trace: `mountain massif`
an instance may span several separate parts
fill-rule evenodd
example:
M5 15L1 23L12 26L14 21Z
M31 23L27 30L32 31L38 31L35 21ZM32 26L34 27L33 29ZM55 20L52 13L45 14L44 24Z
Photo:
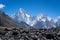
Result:
M48 28L55 27L59 27L60 25L60 20L59 22L60 18L60 17L54 18L54 19L49 17L49 16L42 14L40 14L36 16L32 16L28 15L26 11L22 8L21 8L16 12L18 13L14 14L12 18L14 18L12 19L16 21L16 22L21 24L25 26L30 25L28 26L33 26L37 28Z
M18 13L16 13L10 17L11 16L6 15L3 11L0 11L0 26L9 27L23 27L21 26L25 27L29 28L29 27L42 28L48 28L55 27L53 28L57 27L60 27L60 16L56 18L54 18L54 19L49 17L49 16L42 14L40 14L36 16L27 15L29 14L22 8L21 8L16 12Z

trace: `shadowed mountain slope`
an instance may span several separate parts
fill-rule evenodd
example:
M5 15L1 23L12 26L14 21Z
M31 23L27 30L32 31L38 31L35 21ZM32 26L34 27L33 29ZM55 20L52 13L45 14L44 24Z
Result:
M9 27L21 27L21 25L20 25L15 22L7 15L2 11L0 11L0 26Z

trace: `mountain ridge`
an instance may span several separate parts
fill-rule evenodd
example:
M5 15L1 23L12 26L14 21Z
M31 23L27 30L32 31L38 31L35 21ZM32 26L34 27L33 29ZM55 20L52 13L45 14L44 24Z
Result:
M14 21L17 23L22 25L26 27L30 27L33 26L37 28L41 28L45 27L46 28L55 27L59 27L60 26L60 22L59 19L60 21L60 16L56 18L54 18L54 19L48 16L49 15L41 14L34 16L29 15L23 8L21 8L16 12L18 13L13 14L15 15L10 16L13 20Z
M7 27L23 27L21 25L16 23L11 17L6 14L4 13L6 12L0 11L0 26Z

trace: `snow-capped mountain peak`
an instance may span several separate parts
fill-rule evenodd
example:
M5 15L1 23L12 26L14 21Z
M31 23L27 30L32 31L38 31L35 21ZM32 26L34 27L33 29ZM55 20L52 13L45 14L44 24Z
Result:
M60 20L59 22L60 18L60 15L58 18L54 19L53 19L48 16L44 14L40 14L36 16L32 16L32 17L29 15L28 14L23 8L20 8L17 12L13 17L13 19L17 22L21 24L21 23L26 26L26 24L30 26L34 26L38 28L39 28L43 27L41 28L45 27L47 28L48 26L48 28L52 27L56 27L56 25L60 26Z
M20 8L19 11L22 15L23 14L25 13L25 10L22 8Z
M20 8L18 12L20 12L22 14L27 15L25 16L30 17L30 15L26 14L26 11L22 8Z
M39 22L41 19L44 23L46 20L51 21L51 18L48 16L43 14L39 14L39 16L38 14L36 18Z
M26 11L22 8L20 8L14 16L13 18L15 21L21 23L19 22L24 22L25 24L23 25L28 24L29 26L30 22L30 15L28 15Z
M58 16L58 17L54 19L54 23L58 22L60 20L60 16Z

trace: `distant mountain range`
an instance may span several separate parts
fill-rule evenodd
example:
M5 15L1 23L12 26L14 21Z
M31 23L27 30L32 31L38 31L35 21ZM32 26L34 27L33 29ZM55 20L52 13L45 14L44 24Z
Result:
M21 25L28 26L33 26L37 28L48 28L55 27L59 27L60 25L60 17L58 17L53 19L46 15L42 14L36 15L38 16L33 16L33 17L27 14L27 12L22 8L21 8L16 12L18 13L14 14L12 18L18 23L21 23L19 24L24 23Z
M16 12L18 13L16 13L10 17L11 16L6 15L3 11L0 11L0 26L9 27L23 27L21 26L25 27L29 28L29 27L42 28L48 28L55 27L53 28L57 27L60 27L60 16L56 18L54 18L54 19L49 17L49 16L42 14L40 14L36 16L32 16L28 15L26 11L22 8L21 8Z

